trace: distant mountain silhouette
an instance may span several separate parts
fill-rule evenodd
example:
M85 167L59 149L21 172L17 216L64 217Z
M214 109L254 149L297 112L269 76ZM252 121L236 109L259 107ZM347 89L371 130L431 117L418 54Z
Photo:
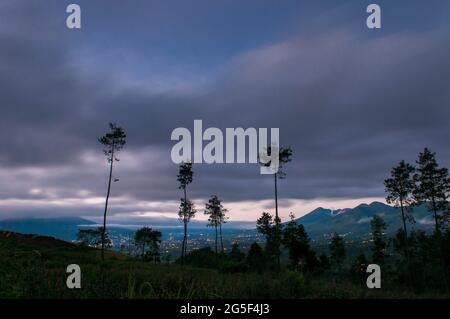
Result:
M330 209L318 208L303 216L295 221L304 225L306 230L312 238L322 237L324 234L327 235L334 232L341 234L345 234L356 237L362 237L367 235L371 232L370 221L375 215L379 215L384 219L387 224L386 233L393 233L401 227L400 209L385 204L380 202L374 202L370 204L361 204L353 208L333 210ZM413 215L416 221L415 225L408 225L409 228L420 229L431 229L433 222L430 214L425 206L420 206L413 209Z
M56 218L34 218L12 219L0 220L0 230L20 233L25 234L31 234L55 237L56 238L67 241L72 241L76 240L76 235L79 228L93 228L102 226L96 222L87 219L75 217L58 217ZM150 226L163 232L163 240L168 236L177 237L182 233L183 229L178 219L174 218L150 218L150 219L135 221L124 221L120 224L108 223L107 229L113 241L121 236L127 238L139 228L145 226ZM233 221L226 224L223 230L225 236L231 233L239 233L247 231L251 231L251 227L255 225L255 222L241 221ZM202 220L192 221L191 234L194 237L202 236L206 233L214 233L213 229L206 226L206 221Z
M391 234L401 227L400 209L378 202L374 202L370 204L361 204L353 208L332 210L320 207L297 219L296 222L304 225L306 230L312 239L322 239L334 232L357 238L367 237L371 233L370 221L374 215L380 215L386 222L388 226L386 232ZM76 234L81 225L89 227L98 227L97 223L83 218L71 217L61 217L59 218L40 218L18 219L0 220L0 230L11 231L26 234L35 234L54 237L68 241L76 240ZM412 211L417 223L413 225L408 224L408 228L433 230L433 222L432 217L425 206L418 206ZM182 230L177 219L171 219L171 221L147 221L146 224L153 225L157 228L163 230L164 237L167 233L181 234ZM239 229L240 223L233 227L233 223L227 224L225 234L229 232L247 234L244 236L256 236L255 228L249 229ZM129 234L137 229L136 225L129 225L123 224L122 226L110 225L108 229L114 233ZM205 221L194 221L191 235L195 237L213 230L205 227ZM157 224L165 224L165 227Z
M63 240L70 241L76 239L76 234L80 225L91 225L95 224L94 222L86 219L75 217L60 217L58 218L40 218L16 219L0 220L0 230L11 231L26 234L35 234L55 237Z

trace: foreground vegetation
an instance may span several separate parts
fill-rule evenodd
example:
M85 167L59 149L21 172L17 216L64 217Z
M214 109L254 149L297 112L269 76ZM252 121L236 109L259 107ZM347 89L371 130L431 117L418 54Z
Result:
M415 292L402 288L386 274L382 289L368 289L363 281L348 273L335 276L331 273L324 273L320 275L307 274L297 271L283 269L278 272L265 271L259 272L238 270L230 265L233 259L224 257L206 249L186 256L184 267L178 263L166 264L156 264L136 258L131 258L118 253L106 252L105 261L101 263L101 250L72 244L47 237L0 232L0 298L174 298L181 299L204 298L400 298L449 297L449 293L427 291ZM67 275L66 266L74 263L80 265L82 272L82 289L67 289L66 284ZM195 266L197 261L200 256L209 268L202 268ZM216 258L217 264L208 263L206 259Z

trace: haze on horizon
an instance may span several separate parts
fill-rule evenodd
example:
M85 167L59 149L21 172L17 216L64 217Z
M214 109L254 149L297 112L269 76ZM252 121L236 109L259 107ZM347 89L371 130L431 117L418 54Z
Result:
M113 176L121 180L113 185L108 221L117 222L176 216L181 195L176 179L178 168L170 159L170 132L177 127L192 128L194 119L201 119L206 127L280 128L281 145L293 147L293 160L284 167L288 177L279 182L280 216L285 219L292 210L298 217L320 206L334 209L352 207L384 198L383 182L392 167L403 159L413 163L424 146L436 152L441 166L449 167L450 69L450 3L439 1L381 1L383 25L380 31L365 28L365 8L372 1L256 1L154 1L134 0L132 6L117 0L100 1L76 0L82 9L82 30L68 30L65 26L67 1L51 0L39 3L20 0L3 0L0 6L0 131L4 139L0 151L0 219L22 217L76 216L97 219L102 215L107 179L107 163L97 139L106 132L108 122L116 122L126 129L128 139ZM264 211L273 212L273 177L261 175L255 165L230 164L194 165L194 180L187 190L197 205L198 219L203 219L204 203L212 193L222 198L232 220L254 220Z

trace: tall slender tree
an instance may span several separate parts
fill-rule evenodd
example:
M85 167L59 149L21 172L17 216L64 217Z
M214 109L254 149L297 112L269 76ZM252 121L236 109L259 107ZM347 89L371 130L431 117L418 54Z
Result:
M220 234L221 248L222 254L224 251L223 237L222 230L222 225L227 222L227 220L230 218L225 214L229 211L227 209L223 208L222 204L221 207L221 213L219 217L219 228Z
M106 220L108 205L111 189L111 185L113 170L113 165L115 161L119 161L117 154L124 146L126 142L126 135L124 131L121 127L114 123L109 123L110 131L103 136L97 140L104 146L104 153L107 158L109 165L109 175L107 191L105 203L103 221L103 225L101 239L101 257L104 261L105 240L106 228Z
M183 223L184 229L184 235L182 245L181 253L181 257L182 265L184 262L184 257L187 250L187 225L191 218L195 216L196 211L193 203L187 199L187 193L186 189L188 184L192 183L193 179L192 163L186 162L180 165L179 169L179 173L177 176L177 180L179 183L179 189L182 189L184 197L181 200L179 215L180 219Z
M413 194L417 204L427 203L430 211L433 213L435 224L435 231L437 236L440 236L441 227L440 226L443 221L444 214L449 210L448 199L450 191L450 180L448 170L447 168L440 168L436 160L436 153L430 151L429 149L425 148L423 152L420 153L417 162L418 165L417 172L414 176L416 187ZM443 213L443 217L438 213Z
M411 213L411 209L413 202L412 193L415 187L413 175L415 168L411 165L402 160L399 165L391 169L391 177L384 181L385 189L387 194L386 199L387 203L396 205L394 207L400 207L404 233L405 237L405 249L404 253L408 263L408 267L410 267L407 225L407 221L414 223L414 219Z
M283 165L291 161L292 154L292 150L290 147L286 148L281 147L277 148L273 147L268 147L267 154L270 155L272 151L278 151L279 155L278 160L279 160L278 171L274 173L274 187L275 209L275 227L276 225L278 235L282 234L281 233L280 225L281 221L279 217L278 208L278 188L277 179L283 179L286 177L286 173L283 170ZM280 269L280 253L278 253L277 258L277 264ZM278 236L279 241L274 244L279 246L281 237ZM272 164L269 162L262 165L266 166L270 166ZM279 248L278 247L278 251L281 252Z
M221 251L224 251L222 231L222 223L226 222L227 217L226 216L227 209L224 208L220 199L216 195L212 195L208 202L205 206L205 215L208 215L208 224L207 226L215 228L215 252L218 253L218 230L220 231Z
M187 242L188 230L187 226L190 221L195 215L197 211L196 211L194 203L191 200L187 199L186 200L182 198L181 201L179 209L179 213L178 213L180 222L183 222L184 230L184 235L182 244L181 255L181 259L182 265L184 262L184 258L187 252Z

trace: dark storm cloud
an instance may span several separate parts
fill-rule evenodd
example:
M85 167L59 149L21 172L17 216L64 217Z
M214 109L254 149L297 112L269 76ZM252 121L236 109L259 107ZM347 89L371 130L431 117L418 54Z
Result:
M170 161L170 132L178 126L192 128L194 119L202 119L205 127L280 127L281 144L294 148L294 161L286 165L287 179L280 182L280 196L289 199L383 197L383 181L392 166L402 159L414 161L417 153L426 146L438 152L438 160L448 167L450 154L448 147L450 104L450 50L448 25L414 29L409 32L381 32L378 36L353 27L353 23L330 28L314 15L308 34L291 32L284 38L273 32L271 41L258 37L266 43L247 47L223 38L223 56L219 57L220 45L208 53L207 47L213 45L209 36L203 42L196 38L193 43L210 66L207 70L188 64L186 70L203 70L207 76L201 83L191 83L192 77L188 77L186 89L172 88L164 70L174 67L166 61L154 69L164 88L154 89L151 82L146 86L144 69L152 70L153 64L140 56L148 49L139 41L118 42L117 55L108 48L103 51L94 42L110 37L114 32L104 34L100 23L88 20L99 34L91 36L85 28L78 35L57 26L65 18L55 18L55 12L65 9L61 3L52 9L23 2L10 2L0 11L0 108L2 143L0 151L1 175L0 198L74 198L84 189L91 198L104 196L106 164L96 139L106 130L108 121L116 121L127 129L128 141L115 174L121 180L113 187L113 194L144 201L177 201L180 196L176 180L177 166ZM214 193L229 201L268 199L273 196L272 178L259 175L258 165L195 165L195 181L188 190L194 198L205 198ZM133 63L123 71L122 57L131 53ZM223 24L207 31L208 35L223 34ZM113 6L101 21L111 21L117 8ZM88 206L82 214L91 216L97 208ZM139 211L122 207L112 213ZM164 47L164 42L158 42L151 47ZM131 30L116 30L118 34L125 34ZM175 35L175 28L163 31ZM202 25L195 25L192 30L200 30ZM178 49L186 48L183 41ZM137 81L129 81L135 74ZM137 25L131 24L137 33Z

